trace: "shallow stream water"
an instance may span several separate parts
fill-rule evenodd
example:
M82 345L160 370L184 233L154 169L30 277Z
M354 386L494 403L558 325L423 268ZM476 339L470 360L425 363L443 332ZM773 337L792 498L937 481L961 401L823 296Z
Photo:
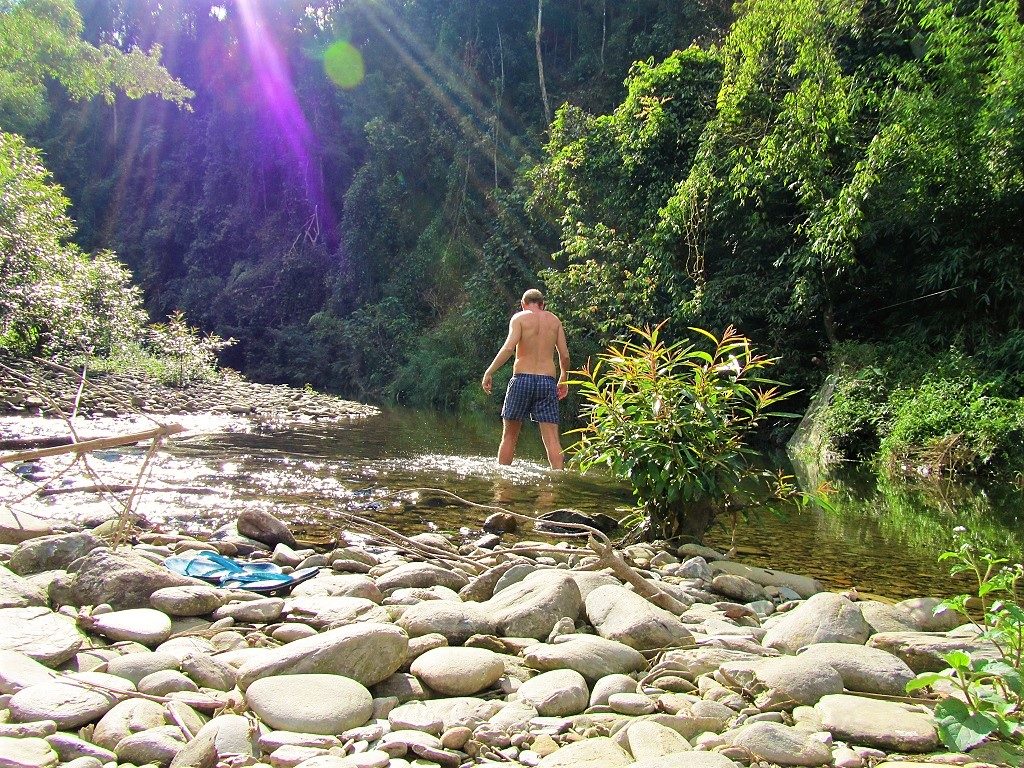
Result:
M358 514L408 534L435 529L476 539L490 510L468 507L430 493L397 493L420 486L445 489L479 505L496 505L529 515L566 507L621 516L631 502L627 486L603 475L548 471L535 426L526 424L515 464L500 468L493 458L501 431L498 422L395 409L378 416L332 425L297 425L269 432L255 432L229 421L189 423L189 432L170 441L151 464L150 486L160 490L141 495L137 508L147 519L175 529L205 534L234 518L243 507L258 507L289 521L302 538L327 544L347 529L344 513ZM895 599L928 594L944 596L956 591L936 557L951 540L952 527L963 524L1015 559L1024 551L1019 530L1020 492L994 497L982 490L959 486L885 484L871 477L829 477L833 510L809 509L779 517L763 513L740 523L736 531L737 558L748 563L814 576L833 589L850 589ZM143 447L98 452L89 463L105 483L132 484L146 455ZM74 510L79 517L102 516L104 505L85 493L51 496L48 503ZM705 543L724 550L731 546L731 531L716 527ZM52 477L58 469L55 459L43 471Z

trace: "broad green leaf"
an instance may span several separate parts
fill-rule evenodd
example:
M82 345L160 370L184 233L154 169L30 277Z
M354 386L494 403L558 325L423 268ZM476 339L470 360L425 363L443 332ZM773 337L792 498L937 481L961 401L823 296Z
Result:
M964 669L969 667L971 663L971 658L969 654L963 651L955 650L947 653L941 654L941 658L952 668L957 669Z
M949 676L942 673L934 672L920 673L906 684L905 689L908 693L924 688L938 682L945 680L949 680Z
M949 748L959 752L963 752L980 743L988 736L999 729L999 720L991 715L971 711L965 703L956 698L947 698L936 707L935 715L939 725L938 731L943 743Z

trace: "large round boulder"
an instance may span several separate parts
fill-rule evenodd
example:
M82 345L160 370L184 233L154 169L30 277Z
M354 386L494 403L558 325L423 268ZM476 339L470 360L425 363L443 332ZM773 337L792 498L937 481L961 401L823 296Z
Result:
M404 663L408 647L408 635L398 627L392 624L365 622L339 628L297 640L275 649L258 655L240 668L238 683L243 690L258 679L278 675L315 674L339 675L350 678L365 686L371 686L390 676Z
M334 735L366 723L374 710L371 693L361 684L344 676L327 674L295 674L263 678L252 683L246 691L246 700L250 708L271 728L293 732Z
M0 608L0 649L18 651L48 666L55 667L72 658L87 639L71 618L54 612L44 607Z
M481 610L494 621L496 631L499 635L515 637L529 637L542 640L547 638L558 621L566 617L574 620L578 617L582 604L580 589L573 577L563 570L544 569L529 574L523 581L507 587L498 592L489 600L481 604Z
M802 647L816 643L845 643L863 645L867 640L872 630L855 604L843 596L834 593L822 592L812 596L780 619L771 624L762 640L764 646L774 648L788 654L794 654Z
M500 656L492 651L483 648L447 647L438 647L430 650L422 654L413 661L410 671L424 682L432 689L446 696L468 696L483 690L496 682L504 674L504 665Z
M601 637L619 642L641 651L649 651L671 648L694 646L693 636L687 627L672 613L656 606L638 594L619 585L606 585L594 589L587 597L585 605L587 617Z

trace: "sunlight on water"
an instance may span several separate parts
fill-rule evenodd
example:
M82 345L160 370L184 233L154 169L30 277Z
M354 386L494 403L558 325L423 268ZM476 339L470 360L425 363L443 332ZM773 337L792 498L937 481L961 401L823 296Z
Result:
M493 505L531 516L565 507L621 517L632 502L627 487L607 477L549 470L535 429L525 429L518 457L511 467L498 466L494 455L501 423L392 410L380 416L336 425L302 425L292 430L252 431L246 422L226 417L180 418L190 431L167 442L152 465L146 492L139 497L136 509L144 518L163 527L202 536L234 520L242 509L260 509L291 522L300 538L323 543L355 536L345 515L356 515L386 524L406 534L438 529L470 541L480 535L482 523ZM954 524L966 524L1011 556L1024 550L1017 513L1020 498L1000 498L965 486L914 488L888 485L871 477L836 482L835 513L807 510L781 518L761 513L738 527L735 541L741 561L818 577L830 587L898 597L950 593L945 568L935 561ZM0 473L0 491L6 500L25 495L37 481L59 492L41 500L26 499L18 509L93 525L114 515L114 506L94 492L64 492L95 483L89 475L68 470L67 456L39 460L29 474ZM103 483L131 489L146 458L146 447L135 446L95 453L87 464ZM28 422L16 429L0 420L0 435L54 433L55 423ZM83 425L82 433L125 433L123 421ZM712 530L707 543L724 551L732 544L731 531L720 527ZM414 488L439 488L482 507L468 507L443 494L406 492Z
M516 484L536 483L551 474L551 470L545 466L525 460L517 462L514 466L500 466L492 456L457 456L438 454L423 454L407 459L391 459L380 462L382 472L393 474L424 474L441 479L450 476L461 478L500 478Z

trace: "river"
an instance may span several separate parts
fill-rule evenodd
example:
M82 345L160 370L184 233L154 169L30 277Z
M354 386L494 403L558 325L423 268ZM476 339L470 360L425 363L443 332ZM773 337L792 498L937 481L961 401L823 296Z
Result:
M258 507L290 521L302 538L327 543L346 530L341 513L353 513L382 522L406 534L439 529L471 540L479 536L487 510L468 507L427 494L413 496L394 493L417 487L442 488L480 505L497 505L528 515L565 507L620 516L631 502L627 486L599 473L553 472L545 467L543 448L532 425L525 426L517 459L511 467L499 467L493 458L501 428L495 421L404 410L389 410L378 416L327 426L307 424L266 432L247 431L236 422L191 422L190 432L169 442L151 465L151 485L162 490L141 495L138 509L146 518L171 528L203 534L230 520L244 507ZM910 486L881 482L870 475L830 477L832 510L808 509L779 517L764 512L740 523L736 532L737 558L753 564L814 576L830 587L896 599L921 595L946 596L954 590L937 555L950 541L953 526L965 525L1015 559L1024 550L1017 513L1022 508L1020 491L993 497L992 491L955 485ZM144 459L144 447L101 452L89 461L104 482L131 483ZM77 515L86 520L105 514L98 504L77 493L60 496L66 509L72 497ZM726 550L731 542L731 531L716 527L705 543Z

